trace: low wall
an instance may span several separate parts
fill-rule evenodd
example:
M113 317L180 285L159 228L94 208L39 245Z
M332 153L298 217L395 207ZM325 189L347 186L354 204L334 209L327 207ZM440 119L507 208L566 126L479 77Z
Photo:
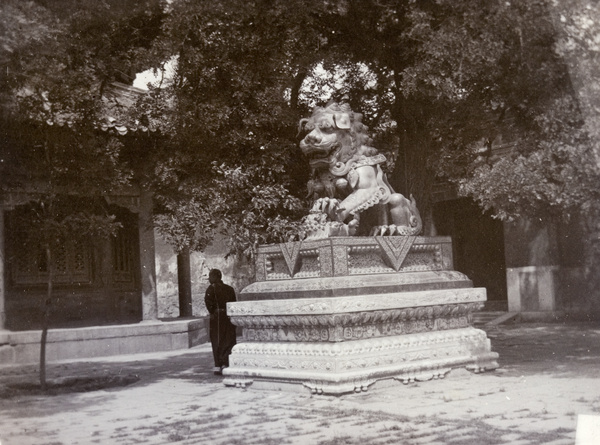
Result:
M46 356L48 362L76 359L186 349L206 342L208 338L207 323L206 317L200 319L168 321L164 322L156 321L125 325L102 326L68 329L51 329L48 333ZM41 330L16 332L0 331L0 365L39 363Z
M557 305L558 275L559 267L555 266L527 266L529 267L507 268L507 282L508 304L509 312L531 312L554 311L558 309Z
M576 318L598 316L598 307L588 289L583 268L577 267L543 266L529 266L516 268L507 268L508 312L519 312L523 321L539 320L550 321L566 317Z

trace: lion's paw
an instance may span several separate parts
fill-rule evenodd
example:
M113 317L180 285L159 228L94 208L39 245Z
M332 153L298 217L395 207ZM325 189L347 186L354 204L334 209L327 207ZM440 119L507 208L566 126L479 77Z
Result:
M389 225L374 226L371 232L371 236L413 236L417 234L417 229L412 227L402 226L397 226L393 224Z
M380 226L374 226L371 230L371 236L383 236L387 235L388 230L388 226L386 225L382 225Z
M310 213L322 213L327 215L333 220L335 220L336 213L339 207L340 203L338 199L334 198L324 197L325 198L320 198L315 201L311 209Z

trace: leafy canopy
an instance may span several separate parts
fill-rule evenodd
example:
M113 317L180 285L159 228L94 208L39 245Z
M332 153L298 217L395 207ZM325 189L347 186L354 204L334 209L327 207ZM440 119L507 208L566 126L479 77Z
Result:
M112 80L132 80L133 73L174 61L174 76L140 97L128 121L160 130L152 139L136 144L145 161L142 173L115 140L103 154L119 171L133 171L155 191L157 225L177 249L203 249L219 226L232 236L234 251L249 253L257 243L284 241L303 212L303 197L307 168L297 149L296 123L316 104L347 96L353 109L363 112L379 149L389 155L389 179L403 194L415 193L422 214L427 214L435 181L455 182L461 194L472 197L501 218L593 212L598 200L598 121L594 113L598 87L595 64L598 7L581 0L556 4L548 0L440 0L423 2L392 0L193 1L83 2L70 1L26 3L9 0L2 5L23 27L4 24L7 46L1 60L10 66L9 88L20 93L21 115L59 124L64 123L89 128L106 114L106 89ZM504 151L503 157L489 150L493 143Z
M127 73L137 71L140 59L156 32L163 14L162 5L156 1L120 2L116 1L84 2L67 0L24 2L8 0L0 5L0 11L5 19L0 29L3 44L0 50L0 62L7 78L0 88L2 109L1 120L3 139L0 168L0 191L7 196L25 190L35 216L28 219L47 229L35 231L45 244L59 244L57 233L72 230L85 236L91 232L109 234L114 232L116 224L108 206L98 204L100 197L118 193L131 184L135 165L130 164L122 138L100 130L109 110L114 108L109 89L111 83L130 79ZM101 222L105 223L105 230L100 230ZM81 201L77 196L89 197Z

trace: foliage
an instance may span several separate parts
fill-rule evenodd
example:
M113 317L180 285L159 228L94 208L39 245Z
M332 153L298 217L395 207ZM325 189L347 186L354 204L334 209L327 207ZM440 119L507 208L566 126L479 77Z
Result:
M123 157L124 143L113 135L101 132L98 127L103 118L104 105L102 91L107 82L115 80L120 67L128 64L134 47L144 44L143 39L135 37L140 30L136 28L129 37L127 48L117 48L126 30L131 30L140 13L139 9L123 19L120 11L112 10L109 1L83 5L65 0L55 2L3 2L2 7L7 19L2 30L4 44L0 53L7 74L3 99L2 129L4 140L2 145L1 190L6 193L17 188L26 189L34 206L46 210L36 212L44 229L40 235L55 239L57 231L77 230L78 233L99 232L101 224L95 204L88 209L84 201L78 201L76 196L87 196L90 203L96 202L95 197L112 193L130 184L133 171ZM113 216L106 215L107 230L112 231Z
M439 179L457 184L461 194L471 196L502 219L528 215L566 215L591 211L597 201L599 121L594 113L598 103L589 103L599 90L593 56L597 51L597 8L583 0L572 0L559 5L548 0L439 0L431 2L362 0L222 1L127 2L127 6L112 1L79 3L72 1L25 3L12 0L2 6L21 22L26 38L18 39L19 28L7 21L3 29L9 49L1 59L11 67L8 86L28 85L18 100L28 114L52 122L86 126L100 119L106 104L99 100L111 80L125 80L145 67L161 68L168 60L175 63L175 76L141 96L129 120L160 129L161 135L144 157L152 167L144 175L156 198L156 224L176 248L203 249L219 226L232 236L234 251L247 253L255 243L285 240L300 212L307 167L298 156L296 124L314 105L347 96L352 108L365 114L364 122L372 129L377 148L388 155L389 179L402 194L414 193L426 219L433 187ZM488 150L493 142L512 147L509 155L497 158ZM127 157L114 157L116 164L132 169Z
M19 242L23 245L37 245L57 251L67 239L77 242L92 240L105 239L114 234L121 225L116 221L116 217L109 212L106 204L101 200L65 195L45 195L43 200L19 206L15 210L14 218L16 227L33 228L34 230L16 231L15 236L20 237Z
M113 81L128 79L124 72L138 70L140 58L158 28L163 12L159 1L132 1L127 3L110 0L98 2L79 2L72 0L25 2L8 0L1 5L6 18L2 31L3 46L0 52L0 60L7 75L2 87L2 130L5 136L2 152L4 160L3 182L35 178L35 182L53 187L69 187L76 183L81 194L96 192L108 193L129 183L134 165L129 164L124 152L126 146L112 134L99 131L107 116L107 108L113 107L108 86Z
M562 8L563 16L557 17L556 4L546 1L440 1L433 2L348 2L329 38L326 60L320 68L331 74L304 86L305 97L310 104L320 95L329 95L337 83L340 94L347 94L354 108L365 110L365 119L374 130L386 129L380 149L394 153L385 143L397 144L397 159L391 180L404 194L415 190L420 207L427 207L427 196L438 178L456 183L461 193L472 197L501 218L512 218L524 215L567 216L577 212L588 212L597 200L598 182L596 135L590 125L598 119L584 119L582 107L597 87L592 60L597 48L595 25L597 9L583 2L571 2ZM489 156L492 142L511 146L513 153L507 157ZM588 76L573 84L573 70L584 62ZM577 86L586 88L586 94L575 95ZM343 79L333 73L348 72Z
M8 74L6 84L12 92L16 92L21 114L54 124L95 121L102 119L102 102L108 85L115 80L131 82L132 74L139 70L144 50L156 33L162 16L161 4L157 1L138 1L122 2L105 0L100 2L78 2L71 0L28 2L9 0L1 5L8 20L4 21L2 61ZM8 23L24 24L17 28Z
M460 180L461 194L476 196L485 209L495 209L497 215L505 220L520 215L549 215L569 221L571 217L581 214L587 215L592 214L600 196L599 173L592 142L588 133L582 128L579 110L570 98L557 99L553 108L538 118L540 125L546 130L544 139L540 139L534 149L524 153L517 152L490 162L483 161L475 162L468 178Z
M574 148L581 148L581 156L580 161L576 163L578 170L577 182L581 185L583 198L581 200L584 212L597 219L600 214L598 195L600 191L600 117L600 67L596 61L600 52L600 5L578 0L563 3L562 10L557 11L561 31L556 47L557 52L568 64L572 83L575 90L579 110L583 123L570 132L563 131L563 139L572 137L579 131L586 136L585 142Z
M525 215L562 217L590 210L591 203L597 200L598 170L594 169L593 140L585 129L578 98L574 95L564 58L557 56L557 33L550 13L544 3L522 5L519 17L522 24L537 22L542 25L535 28L524 26L519 30L519 46L506 47L511 50L502 60L507 62L499 65L502 77L494 81L494 88L502 95L491 96L490 115L499 117L491 122L498 126L487 138L492 141L498 134L508 136L514 141L513 154L506 157L490 157L488 152L483 164L477 151L473 150L461 159L465 144L443 149L445 173L459 184L462 193L473 197L502 218L512 218ZM507 76L516 69L518 76ZM461 124L467 130L469 125ZM510 71L502 72L503 67ZM474 141L464 140L467 144Z
M155 199L154 220L156 227L167 242L173 246L178 253L188 249L194 251L202 251L212 240L218 225L216 215L213 210L213 204L216 198L213 185L206 181L190 181L180 180L178 176L168 173L165 164L158 164L155 169L156 175L156 182L160 184L160 191L155 192Z
M164 148L153 160L157 174L150 180L159 204L157 222L164 232L173 233L169 238L179 251L183 248L202 249L217 225L230 236L232 252L250 254L257 241L274 241L294 226L290 214L300 206L297 196L301 193L303 167L298 168L295 134L299 115L285 98L293 86L302 60L307 59L306 49L315 38L314 25L305 26L315 21L300 2L233 1L225 2L201 2L180 1L172 3L160 37L153 48L156 68L169 59L176 61L174 78L159 88L151 88L148 96L140 98L134 119L151 119L165 136ZM192 229L194 218L198 227Z
M205 189L204 210L190 212L222 223L233 240L234 250L248 253L247 246L294 229L284 204L289 198L298 209L306 171L297 161L295 122L317 104L347 96L353 109L362 111L374 134L377 148L387 154L390 181L404 194L415 193L422 214L427 215L434 183L441 178L458 184L460 192L473 198L502 218L541 213L564 215L584 209L595 199L593 162L584 169L577 156L594 157L589 145L593 139L586 136L557 33L554 5L546 0L526 1L440 0L435 2L365 1L192 2L183 0L172 3L150 53L156 68L168 60L176 61L175 78L139 101L136 119L154 119L167 137L163 153L154 160L159 169L175 175L165 183L158 174L154 184L162 203L179 200L183 191L169 186L169 181L184 183L189 190ZM509 158L496 159L481 150L495 141L519 142ZM213 167L223 164L238 175L222 189L234 197L228 201L215 188L224 172ZM257 208L252 200L265 195L267 189L277 203L259 219L253 216ZM594 39L580 32L561 46L570 50ZM200 225L202 234L214 229ZM268 189L276 183L282 190ZM573 177L586 177L579 184ZM257 190L255 198L247 192Z
M79 2L73 0L26 2L8 0L0 5L4 20L1 29L3 43L0 53L0 61L6 76L0 91L2 106L1 124L3 139L0 168L0 193L9 196L16 191L26 193L28 205L16 209L16 215L27 237L22 243L41 246L47 271L47 294L40 349L40 381L42 389L46 390L45 369L46 340L49 327L55 270L53 255L67 239L105 238L115 233L119 226L103 198L129 185L133 170L123 155L124 144L112 134L101 132L100 127L105 117L108 85L138 68L133 61L143 49L160 19L162 10L156 1L158 16L147 9L151 4L147 2L131 2L127 5L117 1Z
M350 2L345 23L332 43L338 52L345 52L347 61L368 67L368 76L374 80L356 82L345 85L346 93L368 111L365 118L378 128L381 117L387 117L397 129L398 161L391 179L403 193L415 192L421 205L427 206L426 199L437 176L456 181L469 175L470 164L478 157L473 147L480 148L484 139L494 140L498 135L506 134L521 140L524 151L537 136L536 116L552 104L552 98L558 96L568 88L565 68L552 50L554 27L544 2L489 2L468 0L406 3L396 2ZM362 38L349 40L350 30Z
M287 241L291 239L299 232L299 219L303 214L304 207L302 201L290 194L287 188L279 182L278 176L271 167L265 165L259 166L249 166L232 168L224 164L218 165L214 163L214 169L217 176L216 184L219 198L215 211L223 217L223 221L227 227L235 227L240 228L232 232L233 245L237 246L238 252L252 259L258 245Z

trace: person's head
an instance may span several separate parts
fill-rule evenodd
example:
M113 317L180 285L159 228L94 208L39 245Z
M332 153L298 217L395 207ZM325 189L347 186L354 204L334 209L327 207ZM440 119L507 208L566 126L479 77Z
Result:
M220 270L216 269L211 269L209 272L209 282L212 284L219 282L222 278L222 274Z

